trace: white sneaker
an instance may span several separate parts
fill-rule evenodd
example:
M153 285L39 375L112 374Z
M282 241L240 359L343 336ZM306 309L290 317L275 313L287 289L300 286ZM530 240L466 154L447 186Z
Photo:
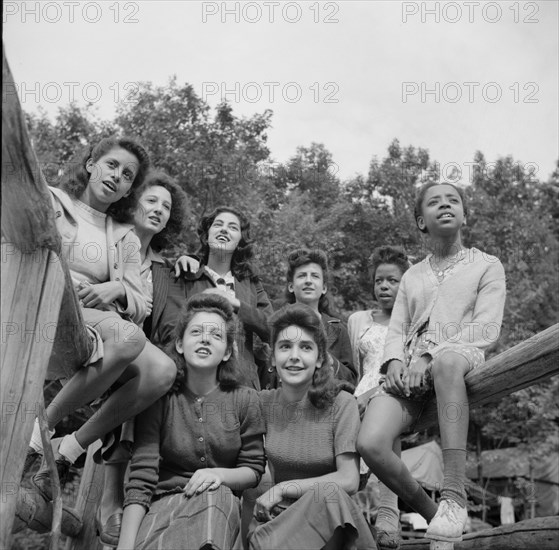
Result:
M451 542L462 541L462 536L466 523L468 517L466 508L461 506L453 500L449 499L441 499L437 512L429 524L425 536L427 538Z

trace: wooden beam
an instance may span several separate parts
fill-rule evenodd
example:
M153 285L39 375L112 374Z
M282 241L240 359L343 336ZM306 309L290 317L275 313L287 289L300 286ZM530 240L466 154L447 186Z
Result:
M454 544L454 550L556 550L559 546L559 516L553 516L527 520L514 524L464 535L464 541ZM429 550L430 543L428 539L404 540L400 548L407 550Z
M559 324L555 324L542 332L492 358L483 366L469 373L466 377L470 407L496 402L503 397L521 389L537 383L559 373ZM426 407L415 428L419 432L438 423L436 399L433 399Z
M57 364L58 372L70 377L90 353L91 345L70 281L69 271L64 261L56 252L60 250L60 238L56 227L50 196L30 141L13 78L3 51L2 160L1 172L2 206L1 284L2 342L0 357L0 396L2 407L2 420L0 428L0 476L2 504L0 508L0 548L9 548L24 460L45 378L48 363L54 347L55 351L62 345L66 351L68 360ZM64 292L66 307L61 317L74 329L71 337L61 342L65 328L59 324L59 315Z
M104 546L99 540L96 534L96 527L94 519L98 505L100 501L103 487L103 465L94 463L93 456L100 445L98 441L88 448L85 466L83 471L75 508L78 515L84 519L84 525L79 535L74 538L68 538L66 543L65 550L101 550Z
M2 405L2 421L0 425L0 477L2 500L0 515L0 548L9 548L9 538L11 534L24 460L35 417L39 412L38 404L42 401L42 394L47 362L52 348L53 337L48 334L49 327L56 323L64 286L63 274L59 262L52 262L53 251L42 249L33 254L24 254L18 251L10 251L9 260L1 262L2 291L1 296L2 326L2 341L0 361L0 398ZM2 255L6 252L6 245L1 245Z

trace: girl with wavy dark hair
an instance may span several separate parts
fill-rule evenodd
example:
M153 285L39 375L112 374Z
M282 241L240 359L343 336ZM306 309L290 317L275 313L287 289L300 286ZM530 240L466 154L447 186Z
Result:
M132 225L119 222L114 216L124 215L135 202L134 192L142 182L149 164L148 153L134 140L114 137L105 139L82 155L60 189L50 188L57 226L62 240L62 253L66 258L85 322L96 347L85 368L80 368L55 397L46 411L48 426L52 433L60 420L77 409L103 396L111 388L111 394L102 403L94 415L75 432L63 438L55 454L58 475L64 483L70 467L88 446L152 403L169 389L177 371L170 358L146 342L145 336L139 327L145 318L148 307L141 278L140 243ZM53 498L48 466L44 463L32 480L45 499ZM43 450L37 424L32 435L26 467Z
M287 303L302 303L311 307L322 320L327 333L328 347L332 365L336 378L348 381L353 385L357 384L358 378L356 367L354 366L349 335L344 323L332 313L327 295L329 274L328 259L326 253L321 250L304 248L293 251L287 258L288 264L286 276L287 284L285 295Z
M273 312L271 303L251 263L253 256L252 242L250 236L250 222L242 212L235 208L222 205L200 220L197 231L200 239L200 246L198 252L201 262L200 270L193 274L184 264L183 269L185 275L184 288L175 290L176 300L172 303L168 303L157 324L155 337L159 343L169 343L177 313L184 298L202 292L218 292L228 300L237 316L239 323L236 340L240 358L240 382L256 389L266 386L267 378L270 374L264 364L257 365L255 357L255 348L257 344L267 342L269 338L268 319ZM178 263L182 264L186 257L182 257Z
M321 320L309 306L299 303L286 306L271 318L272 363L281 381L280 389L261 391L260 396L267 429L265 447L274 485L256 500L253 523L249 539L249 548L270 550L287 548L310 549L338 549L343 548L372 549L376 547L368 526L358 507L349 496L357 491L359 480L358 459L356 443L360 423L356 400L348 393L341 390L342 383L334 379L330 366L326 335Z
M180 548L228 550L240 547L240 506L238 492L257 484L264 470L265 458L263 447L264 424L256 390L239 386L234 345L236 326L233 310L228 299L218 294L205 293L191 297L179 315L173 344L168 351L177 363L179 374L173 389L138 416L134 448L126 490L122 528L118 549Z
M161 250L183 235L187 219L187 196L175 181L163 171L151 170L137 191L137 206L130 217L140 242L141 276L144 294L148 302L148 316L143 326L145 333L149 336L153 311L157 312L165 305L167 284L172 267L170 262L161 256ZM96 519L98 535L105 545L114 546L118 544L124 496L123 490L126 469L130 456L130 446L133 441L134 419L124 423L122 427L105 440L101 455L104 463L104 485ZM134 363L137 367L149 369L163 362L172 364L171 359L148 340L144 349Z

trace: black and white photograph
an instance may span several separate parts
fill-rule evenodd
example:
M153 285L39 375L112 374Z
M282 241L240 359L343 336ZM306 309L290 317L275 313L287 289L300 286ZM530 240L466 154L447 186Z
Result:
M559 0L450 1L356 0L333 1L7 0L3 2L0 462L1 476L0 548L8 550L393 550L556 549L559 541Z

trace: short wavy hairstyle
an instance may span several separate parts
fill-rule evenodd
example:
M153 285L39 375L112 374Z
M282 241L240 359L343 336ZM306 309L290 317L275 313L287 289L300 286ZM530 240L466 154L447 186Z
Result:
M407 256L402 248L386 245L374 248L373 252L369 258L369 273L374 284L376 272L379 266L383 264L389 264L398 267L402 276L412 264L411 264Z
M328 287L330 276L328 262L328 258L325 252L319 249L313 249L301 248L290 253L287 258L287 270L286 277L287 283L284 295L286 303L291 304L296 303L296 298L294 293L289 291L288 285L293 282L295 273L298 268L314 262L322 268L324 284ZM320 313L325 313L332 316L333 314L328 297L328 291L319 298L318 308Z
M229 359L220 363L217 372L217 380L222 391L231 391L238 387L241 374L238 366L234 342L237 326L232 307L227 299L219 294L205 293L200 293L189 298L179 314L175 328L173 341L166 347L166 352L175 362L177 369L177 375L173 386L169 392L176 393L184 390L187 382L187 368L184 356L176 350L176 341L182 339L185 331L195 315L202 312L215 313L221 317L225 323L227 343L227 349L232 352Z
M315 370L311 386L308 391L308 396L312 405L319 409L323 409L332 404L339 391L346 388L345 384L335 379L328 350L327 336L321 320L316 314L314 310L305 304L296 303L284 306L270 318L272 355L273 356L276 344L282 331L291 326L295 326L309 333L317 345L318 351L318 359L322 361L322 367Z
M186 228L186 221L189 213L188 206L188 198L186 194L173 178L163 171L159 170L150 170L141 186L137 188L136 195L139 202L143 194L152 187L159 186L164 188L170 193L172 202L169 221L164 229L159 233L154 235L150 243L151 248L157 252L166 248L182 235ZM133 223L134 219L133 214L128 222ZM138 202L137 208L142 208Z
M424 198L426 193L430 188L441 185L447 185L455 189L461 198L464 215L468 216L468 207L464 191L459 187L447 182L428 182L420 188L417 194L414 206L414 219L419 230L423 233L427 233L427 228L421 229L417 223L418 217L423 216L422 210Z
M106 213L118 221L123 222L130 218L137 204L136 190L142 184L150 166L150 157L145 148L137 141L131 138L112 136L101 140L95 145L88 146L83 150L68 164L60 184L61 188L71 196L77 199L81 196L89 183L90 175L86 168L88 160L95 162L115 148L122 148L136 157L139 163L139 168L131 188L131 193L126 197L122 198L108 208Z
M254 255L253 248L253 243L250 237L250 223L247 217L241 211L234 207L226 206L219 206L208 215L201 218L197 228L197 233L200 241L200 245L197 252L201 259L203 265L207 265L210 250L208 242L208 236L210 228L217 216L223 213L229 213L234 215L239 219L241 227L241 238L236 250L232 255L231 266L231 273L239 280L248 279L255 282L259 280L255 270L252 265L251 261Z

